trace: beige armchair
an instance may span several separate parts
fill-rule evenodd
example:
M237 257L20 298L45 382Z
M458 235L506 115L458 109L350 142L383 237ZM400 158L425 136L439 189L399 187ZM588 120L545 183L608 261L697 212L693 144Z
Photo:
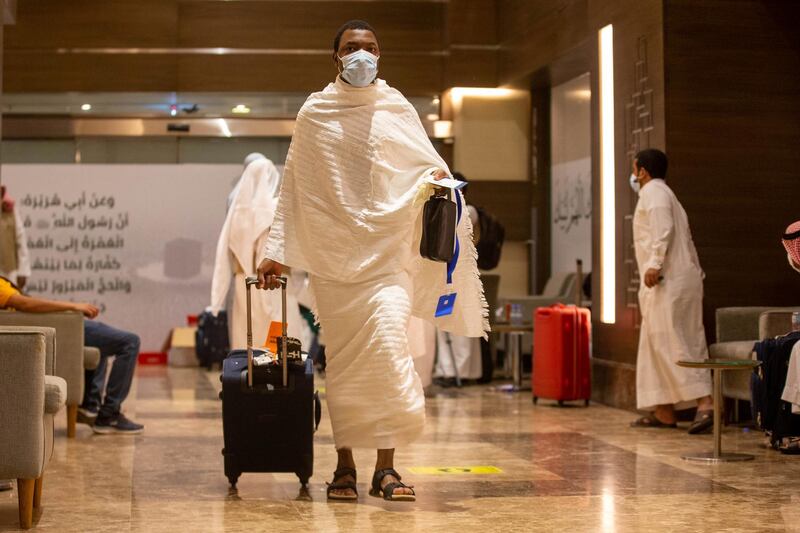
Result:
M55 330L51 328L13 327L0 327L0 442L0 479L17 479L20 527L27 529L32 526L33 508L40 508L44 470L52 455L53 441L54 416L64 405L67 392L66 380L52 375L55 365Z
M537 308L550 306L557 303L571 304L575 302L575 288L576 274L569 272L558 272L553 274L548 280L542 293L535 295L503 298L499 301L499 305L512 304L520 304L522 308L523 321L528 322L533 320L533 314Z
M85 360L87 356L84 352L84 340L83 315L76 312L30 313L11 311L0 311L0 326L25 326L48 327L55 328L58 346L58 361L54 373L65 380L67 384L67 437L74 438L77 420L77 409L83 399L84 389L84 376Z
M716 328L717 342L709 346L710 357L722 359L750 359L756 341L788 333L791 329L791 313L800 309L793 307L729 307L716 309ZM723 393L725 397L748 401L751 401L750 376L748 372L724 372L723 377Z

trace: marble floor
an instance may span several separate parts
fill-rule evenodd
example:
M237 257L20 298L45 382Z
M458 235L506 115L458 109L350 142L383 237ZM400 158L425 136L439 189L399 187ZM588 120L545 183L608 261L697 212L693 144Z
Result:
M428 400L428 421L424 437L395 458L401 474L417 487L417 503L388 503L366 495L375 453L357 452L361 496L358 503L326 503L324 486L336 463L327 413L315 438L315 472L308 495L301 494L294 474L244 474L232 493L223 474L221 409L218 374L197 369L141 367L125 411L147 428L140 436L95 436L87 426L79 426L76 440L66 440L64 414L59 414L54 456L46 472L42 510L35 519L37 530L51 532L190 532L423 531L427 532L516 531L620 532L631 531L800 531L800 457L788 457L764 448L759 434L734 427L725 428L724 449L755 454L755 461L711 466L687 463L680 459L681 453L712 448L711 435L689 436L683 431L627 428L633 414L601 406L558 407L545 401L532 406L530 393L506 393L489 386L445 390ZM17 529L16 491L0 493L0 533Z

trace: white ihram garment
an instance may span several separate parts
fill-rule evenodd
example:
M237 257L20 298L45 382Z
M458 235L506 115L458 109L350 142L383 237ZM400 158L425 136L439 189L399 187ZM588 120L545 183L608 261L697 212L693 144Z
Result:
M437 331L437 357L435 376L445 378L476 379L482 378L482 365L480 339L455 335L442 331Z
M640 286L639 299L642 318L637 363L637 407L643 410L652 410L656 405L675 404L678 409L688 407L690 402L711 393L709 371L679 367L676 363L681 360L698 361L709 358L702 318L703 274L692 239L686 213L672 191L663 180L653 179L642 187L634 215L633 226L635 253L642 282ZM651 268L660 268L663 280L653 288L647 288L643 281L645 272Z
M267 258L308 272L316 304L316 313L326 337L326 394L337 448L394 448L415 440L423 430L425 415L422 387L411 357L408 336L409 317L413 315L433 322L440 328L471 336L483 336L489 327L468 216L462 216L458 228L461 250L451 286L447 286L446 265L422 259L419 255L422 202L414 199L425 195L424 179L438 168L447 170L447 166L432 146L412 105L398 92L380 80L362 89L350 86L338 78L323 91L310 96L299 113L287 160L277 212L266 248ZM457 292L453 313L447 317L433 318L440 296Z
M790 358L785 386L782 395L782 399L792 404L792 413L800 413L800 341L793 347Z
M436 352L436 328L432 323L414 316L410 318L408 331L409 347L413 360L415 369L420 378L423 388L431 385L433 376Z
M27 238L22 217L16 207L13 212L15 229L16 261L17 269L7 272L0 270L0 276L4 277L18 284L18 277L24 277L29 278L32 274L30 255L27 243Z
M246 347L246 296L245 277L254 275L274 217L280 176L273 163L267 159L260 159L248 164L237 186L237 191L229 209L218 241L211 292L211 307L214 314L218 313L224 306L233 275L234 289L233 304L229 314L231 349L242 349ZM252 315L254 343L258 347L265 343L270 322L281 320L281 296L279 291L261 291L252 289ZM290 291L287 297L287 318L290 336L299 338L301 331L301 320L296 300Z

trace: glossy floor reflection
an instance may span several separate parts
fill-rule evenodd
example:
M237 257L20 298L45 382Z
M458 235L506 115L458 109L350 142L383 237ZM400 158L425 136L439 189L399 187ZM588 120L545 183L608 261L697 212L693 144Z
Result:
M298 493L299 484L293 475L243 474L236 493L230 493L221 462L222 434L218 374L192 369L141 367L126 411L147 427L143 436L95 436L87 426L80 426L76 440L65 439L65 416L58 416L55 455L45 475L43 509L36 526L39 531L65 532L362 531L674 531L800 531L800 457L786 457L762 447L760 435L729 426L724 433L724 449L756 454L755 462L712 466L689 464L679 458L683 452L711 449L711 435L689 436L683 431L627 428L633 414L601 406L560 408L544 401L533 407L529 393L504 393L487 386L448 390L429 400L426 435L412 447L398 452L397 463L406 480L416 485L419 501L413 504L389 503L367 496L367 482L371 477L374 453L358 451L360 502L327 504L324 486L336 464L329 423L325 417L316 438L316 459L309 499ZM16 492L0 493L0 532L17 529Z

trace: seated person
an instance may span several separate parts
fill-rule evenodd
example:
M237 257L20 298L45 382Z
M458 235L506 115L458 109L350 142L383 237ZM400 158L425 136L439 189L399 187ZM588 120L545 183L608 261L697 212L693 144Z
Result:
M137 434L142 432L144 426L127 419L120 411L121 405L129 393L136 365L140 343L138 335L117 329L97 321L84 320L84 345L99 348L101 355L101 363L87 381L81 413L84 422L88 422L87 417L93 418L93 431L100 434L115 433ZM47 300L22 294L17 287L5 278L0 277L0 309L10 309L32 313L42 313L64 311L78 311L91 320L99 314L98 308L87 303ZM101 406L100 396L105 379L106 360L110 356L116 356L108 381L104 400Z

